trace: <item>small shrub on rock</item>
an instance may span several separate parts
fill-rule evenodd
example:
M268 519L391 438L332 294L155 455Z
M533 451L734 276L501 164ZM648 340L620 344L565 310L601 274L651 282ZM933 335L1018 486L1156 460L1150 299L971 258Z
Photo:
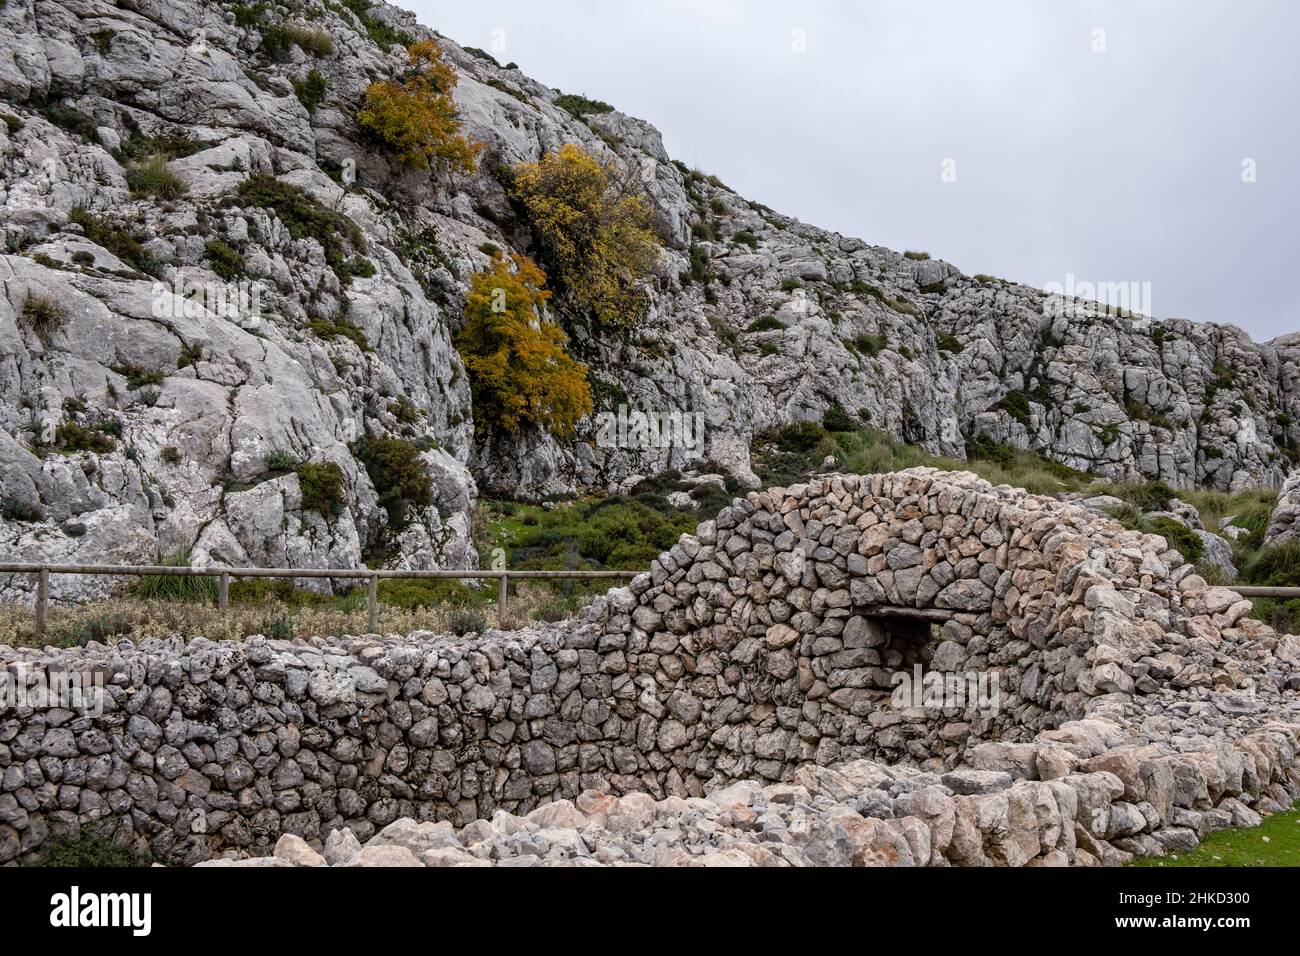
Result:
M243 255L223 241L214 239L207 242L205 246L205 253L212 271L226 281L233 281L244 275L245 263Z
M347 216L323 206L312 196L300 187L283 182L268 174L254 174L240 184L237 191L239 199L246 205L273 210L294 239L313 238L323 247L326 260L345 285L348 280L346 266L345 241L359 250L364 244L364 237L359 227Z
M317 462L310 462L300 465L297 470L302 499L303 510L314 511L327 517L339 514L344 508L343 481L344 476L341 468L335 461Z
M460 127L451 93L457 82L456 72L444 61L441 48L432 41L421 41L408 47L409 70L403 82L381 81L368 87L365 94L365 105L356 117L361 128L405 164L418 169L428 169L431 162L440 162L451 168L473 171L481 146L460 135Z
M380 504L385 507L393 524L400 527L408 522L410 509L432 505L432 483L418 448L414 444L400 439L385 437L372 437L365 440L354 448L354 453L364 466L378 495Z

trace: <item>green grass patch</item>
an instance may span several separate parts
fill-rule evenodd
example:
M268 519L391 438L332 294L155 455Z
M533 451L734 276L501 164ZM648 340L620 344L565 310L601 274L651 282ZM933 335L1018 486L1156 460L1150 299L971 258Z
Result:
M888 433L873 427L858 427L850 431L833 431L814 423L796 423L758 435L753 446L754 469L765 484L786 486L796 483L821 470L821 463L828 455L838 459L837 471L848 474L876 474L920 466L975 473L996 485L1007 484L1043 494L1084 490L1095 481L1092 476L1023 449L972 439L967 442L967 462L935 455L915 446L894 440Z
M128 593L137 598L170 602L195 602L216 603L218 585L217 578L210 576L169 574L161 575L142 576L130 585ZM190 567L188 557L183 555L173 555L158 561L161 566L183 568Z
M374 351L363 330L348 320L341 318L328 319L318 318L310 321L308 327L315 335L326 340L336 337L343 337L353 342L363 352Z
M748 333L756 333L770 331L784 330L786 326L773 316L764 316L752 322L745 330Z
M1148 857L1135 860L1129 865L1143 867L1300 867L1300 809L1294 809L1265 817L1260 827L1230 829L1208 835L1198 847L1189 853L1168 855L1164 857Z
M205 255L213 272L226 281L233 281L243 276L245 272L245 260L242 254L226 243L220 240L215 239L207 241L205 245Z
M1204 546L1200 537L1179 520L1163 516L1150 517L1143 515L1140 509L1130 504L1116 508L1111 511L1112 516L1128 529L1164 537L1171 548L1179 552L1185 562L1195 565L1199 564L1203 556Z

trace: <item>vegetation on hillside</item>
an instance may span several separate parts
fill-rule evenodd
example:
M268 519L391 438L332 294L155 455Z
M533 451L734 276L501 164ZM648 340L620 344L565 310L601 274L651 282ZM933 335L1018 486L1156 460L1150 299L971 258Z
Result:
M508 260L498 252L489 271L473 275L465 309L466 322L455 342L469 372L476 425L499 428L511 433L528 424L562 436L571 436L579 420L591 412L592 400L586 369L564 350L568 340L562 329L545 318L546 276L532 261L520 255Z
M459 122L451 93L458 79L454 69L444 61L442 49L430 39L411 44L408 48L409 69L401 82L383 81L369 85L365 93L365 104L356 117L362 129L404 164L419 169L428 169L432 161L466 171L473 170L482 145L461 136Z
M534 163L524 163L513 168L512 196L522 205L538 240L546 267L578 310L591 316L600 326L631 327L643 316L648 305L642 285L658 257L659 246L650 226L650 209L632 178L574 144L567 144Z
M345 215L322 205L310 193L298 186L284 182L271 175L258 173L241 182L237 190L237 200L247 206L259 207L272 210L294 239L313 238L322 246L326 260L343 284L347 285L351 279L346 252L345 241L358 251L364 248L364 237L358 225Z

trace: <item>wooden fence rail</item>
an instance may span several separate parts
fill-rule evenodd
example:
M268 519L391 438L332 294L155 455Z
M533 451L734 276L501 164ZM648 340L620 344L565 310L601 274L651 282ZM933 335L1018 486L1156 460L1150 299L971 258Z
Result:
M622 571L490 571L468 570L402 570L275 568L205 568L154 566L7 563L0 562L0 574L33 574L37 579L34 628L37 638L44 636L49 602L49 577L53 574L120 576L161 576L216 577L218 584L218 606L223 612L229 607L229 585L232 578L315 578L367 580L367 626L373 631L376 623L378 600L378 583L380 579L417 579L496 580L498 584L497 598L499 613L504 616L508 601L509 581L514 580L557 579L593 580L628 580L642 572Z

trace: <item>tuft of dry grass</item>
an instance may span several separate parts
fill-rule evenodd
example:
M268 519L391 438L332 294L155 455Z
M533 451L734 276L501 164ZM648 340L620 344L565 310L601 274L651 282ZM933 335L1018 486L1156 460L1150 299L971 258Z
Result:
M42 341L46 339L65 322L66 315L61 305L54 299L46 296L29 293L25 299L19 317L21 322L33 330Z

